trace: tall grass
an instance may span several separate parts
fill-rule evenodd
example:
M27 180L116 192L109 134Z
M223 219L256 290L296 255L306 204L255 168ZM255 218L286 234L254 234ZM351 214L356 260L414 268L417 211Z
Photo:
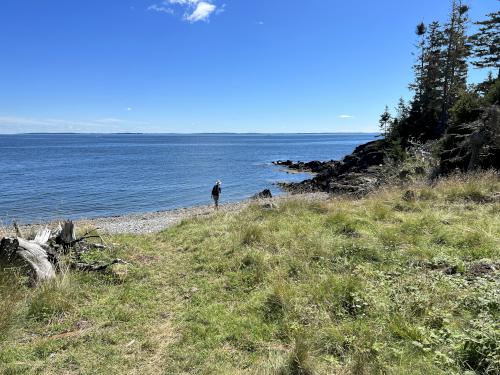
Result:
M23 300L25 291L21 281L22 278L15 269L5 269L0 271L0 339L5 339L13 325L16 323L16 319L19 312L18 307Z
M126 276L118 281L112 270L106 273L69 273L52 282L29 289L21 284L8 290L0 285L1 296L13 295L18 297L2 298L0 320L3 341L0 345L0 372L68 373L269 374L500 374L498 334L500 242L500 213L497 200L500 184L499 175L489 172L470 176L455 176L431 186L420 181L400 188L389 187L363 199L333 199L327 202L311 202L300 198L279 202L278 207L270 210L254 205L235 215L219 214L216 219L186 220L180 225L155 235L112 237L116 256L128 261ZM87 255L95 261L110 255L97 253Z

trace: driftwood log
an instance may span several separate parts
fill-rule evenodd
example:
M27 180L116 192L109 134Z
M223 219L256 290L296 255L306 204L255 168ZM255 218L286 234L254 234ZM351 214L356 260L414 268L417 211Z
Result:
M56 274L54 264L49 261L49 253L41 246L45 245L48 238L46 230L39 232L36 237L35 240L29 241L19 237L11 237L2 239L0 243L0 258L2 258L3 262L23 264L23 263L30 268L33 278L38 281L48 280L54 278Z
M21 231L18 225L14 222L14 228L16 233L16 237L7 237L0 240L0 267L25 267L29 269L29 273L34 281L45 281L55 278L58 268L58 262L60 254L71 254L68 259L72 259L69 264L70 269L82 271L102 271L115 264L121 263L126 264L122 259L116 259L110 262L92 263L88 263L82 260L81 255L90 249L96 249L103 250L108 248L99 234L92 234L96 229L91 230L87 232L82 236L77 238L75 234L75 224L71 221L67 221L62 224L53 232L47 228L42 229L38 231L34 239L30 240L24 239ZM90 243L86 241L91 238L99 238L102 243Z

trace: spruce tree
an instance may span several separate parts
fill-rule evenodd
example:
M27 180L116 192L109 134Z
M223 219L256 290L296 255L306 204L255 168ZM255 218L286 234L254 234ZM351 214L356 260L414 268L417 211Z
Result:
M424 112L432 112L436 117L440 112L442 105L444 86L443 48L445 41L443 32L441 29L439 22L435 21L429 25L426 43L426 53L424 57L424 69L423 92L422 97Z
M409 108L403 97L400 97L397 107L395 108L396 110L397 115L396 120L400 123L404 121L408 118L409 114Z
M473 65L478 68L489 68L498 69L497 78L500 78L500 11L488 14L486 20L474 23L479 26L479 31L470 38L472 45L472 53L475 60L471 61Z
M420 105L424 88L424 79L425 71L424 73L425 57L425 49L426 45L425 40L425 35L427 30L425 24L422 22L417 25L415 32L419 39L416 46L419 51L419 55L416 63L414 66L415 78L415 82L409 86L414 90L416 94L415 98L415 102Z
M386 136L388 133L388 126L392 118L392 117L389 111L389 108L386 104L384 112L381 115L379 121L380 127L383 135Z
M444 51L445 41L444 34L438 22L432 22L426 29L424 34L421 34L422 29L420 25L417 28L417 35L422 36L421 42L417 45L420 54L418 59L418 63L414 65L415 81L409 86L415 93L414 97L411 101L407 120L403 121L399 120L397 122L399 133L403 138L404 142L411 138L425 140L436 137L442 105L444 74Z
M468 20L467 12L468 14L469 6L463 4L462 0L453 0L449 21L445 27L444 32L446 39L446 48L444 52L444 73L443 96L440 125L437 130L436 137L442 134L448 124L449 114L449 110L457 100L461 91L466 90L467 71L467 59L470 54L466 32Z

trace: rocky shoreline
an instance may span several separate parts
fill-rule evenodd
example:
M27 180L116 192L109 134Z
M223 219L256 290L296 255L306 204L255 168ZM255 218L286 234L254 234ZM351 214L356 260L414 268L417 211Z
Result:
M284 167L288 170L298 173L302 173L303 172L307 173L318 174L324 172L329 168L331 168L339 164L341 162L335 160L325 161L316 161L318 160L307 162L301 162L303 161L294 162L290 160L283 161L279 160L280 161L275 161L271 164Z
M178 224L185 219L201 217L209 217L217 213L230 213L237 212L251 204L260 204L264 206L271 206L284 200L290 199L325 200L332 195L341 195L362 196L371 192L381 185L384 181L382 170L385 153L383 140L375 140L359 146L350 154L340 161L331 160L327 161L294 162L290 160L273 162L274 165L281 166L298 173L304 172L314 174L313 178L297 183L276 183L279 187L289 194L273 198L271 192L267 189L246 200L221 205L219 211L215 211L212 205L203 205L164 211L123 215L119 216L85 219L74 221L78 227L92 227L99 228L101 232L109 234L140 234L155 233ZM46 223L21 226L22 231L33 232L48 225ZM11 228L0 228L0 235L10 235Z
M367 194L379 187L384 181L384 177L382 169L384 163L385 151L385 142L382 140L375 140L359 146L350 154L340 161L336 161L332 160L328 161L294 162L289 160L272 162L273 164L286 167L297 172L308 172L316 174L313 178L297 183L279 183L278 185L284 190L293 194L317 192L322 192L334 195L346 194L354 196L362 196Z

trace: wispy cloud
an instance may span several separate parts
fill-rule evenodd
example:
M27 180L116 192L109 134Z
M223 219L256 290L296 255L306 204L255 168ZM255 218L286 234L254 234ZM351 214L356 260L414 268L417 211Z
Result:
M39 132L95 132L104 133L143 129L147 128L151 125L146 122L139 122L126 120L115 118L104 118L90 121L72 120L53 118L39 118L29 117L7 116L0 116L0 133L16 133Z
M205 2L202 2L198 3L195 9L191 14L186 17L186 20L193 22L204 21L208 20L211 14L215 11L216 7L215 5Z
M104 124L116 124L123 123L124 121L124 120L116 118L102 118L104 119L100 119L96 120L96 122Z
M341 119L350 119L355 117L351 115L342 114L344 115L337 116Z
M174 10L168 7L156 4L155 4L148 6L147 10L159 12L161 13L174 14Z
M202 21L208 22L212 14L218 14L223 12L225 8L225 4L218 6L213 3L213 0L163 0L161 3L153 4L148 7L148 10L162 13L175 14L175 8L180 9L183 13L182 19L191 23Z

